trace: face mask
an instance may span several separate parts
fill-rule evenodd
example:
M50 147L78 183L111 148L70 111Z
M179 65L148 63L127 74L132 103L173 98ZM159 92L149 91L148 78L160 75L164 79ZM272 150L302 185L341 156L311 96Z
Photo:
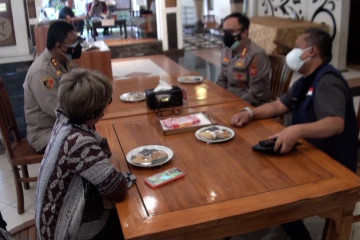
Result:
M231 48L232 50L236 49L239 45L241 40L241 33L237 34L238 35L233 35L233 34L227 31L224 31L223 40L224 45L227 47Z
M309 47L305 49L297 48L292 49L286 56L286 62L290 69L291 69L294 71L298 72L303 65L303 64L309 60L310 60L310 57L304 60L301 59L301 55L306 51L310 49L312 47Z
M61 54L65 56L68 60L68 61L72 60L72 58L71 54L69 54L66 52L60 51Z
M72 59L77 59L81 57L82 49L82 47L80 43L76 43L78 44L74 47L68 47L68 55L67 53L68 57L70 54L71 58Z

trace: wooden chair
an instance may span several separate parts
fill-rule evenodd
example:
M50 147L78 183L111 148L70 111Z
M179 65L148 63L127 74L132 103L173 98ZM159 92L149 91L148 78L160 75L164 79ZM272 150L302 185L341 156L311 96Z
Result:
M215 19L215 15L211 14L212 15L204 15L203 18L204 28L207 32L208 31L211 29L217 29L219 28L218 24L217 24Z
M334 233L330 230L332 229L331 227L335 225L334 221L330 219L326 219L325 225L323 233L323 235L322 239L324 240L326 236L335 236L336 233ZM360 222L360 214L357 214L353 213L352 218L352 223ZM360 130L360 101L359 103L357 115L357 123ZM360 147L360 138L358 138L358 147ZM358 162L358 170L360 167L360 162ZM354 95L355 96L358 94ZM359 201L360 201L360 199L358 200ZM359 204L359 202L357 203Z
M274 54L278 54L285 55L291 51L293 49L286 46L278 40L274 40L273 42L276 46L272 53Z
M35 223L35 219L32 219L28 221L21 224L22 225L17 226L9 231L12 234L16 240L37 240L37 231Z
M357 114L357 121L358 127L360 130L360 100L359 103ZM360 148L360 138L358 138L358 145Z
M20 214L24 213L24 198L23 194L22 183L24 184L24 189L29 189L29 182L36 182L38 177L29 177L27 165L30 164L40 163L42 159L43 155L38 153L31 147L26 139L20 137L13 109L3 81L0 77L0 131L5 148L8 160L11 165L14 177L17 194L17 201L18 213Z
M357 114L357 124L360 131L360 100L359 103ZM359 130L358 141L358 148L360 148L360 132ZM360 162L358 159L357 167L358 173L360 169ZM360 220L360 214L359 216L359 222ZM359 150L358 152L360 152ZM358 158L359 160L359 157Z
M31 219L15 227L9 231L6 232L10 233L16 240L37 240L37 231L35 223L35 219ZM4 221L0 211L0 227L6 230L6 222Z
M271 63L270 84L270 88L272 95L272 97L274 100L281 96L288 90L291 80L293 73L293 72L286 64L285 56L283 55L269 54L270 61Z

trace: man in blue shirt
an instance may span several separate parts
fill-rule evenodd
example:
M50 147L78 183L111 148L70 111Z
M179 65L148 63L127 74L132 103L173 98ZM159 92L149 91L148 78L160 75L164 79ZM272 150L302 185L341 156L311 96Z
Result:
M66 2L66 6L65 6L60 10L59 15L59 19L64 19L75 27L77 32L81 32L80 33L81 36L83 34L84 24L84 19L86 18L86 14L85 16L76 17L73 11L74 4L74 0L67 0Z

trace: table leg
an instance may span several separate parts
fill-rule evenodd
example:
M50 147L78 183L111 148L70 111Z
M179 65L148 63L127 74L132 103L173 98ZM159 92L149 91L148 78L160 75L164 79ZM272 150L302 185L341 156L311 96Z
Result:
M91 27L93 28L93 38L95 42L96 40L96 33L95 35L96 31L96 27L95 26Z
M125 38L127 38L127 30L126 21L123 26L124 26Z
M324 214L325 218L326 218L326 222L323 233L322 240L349 240L351 235L352 223L354 222L353 209L350 208L349 210L345 210L343 209L337 210ZM320 216L322 215L321 213Z

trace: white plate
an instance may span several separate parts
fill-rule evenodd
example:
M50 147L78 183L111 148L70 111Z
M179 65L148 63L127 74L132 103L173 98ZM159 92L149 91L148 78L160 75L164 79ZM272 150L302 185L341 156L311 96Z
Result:
M127 162L135 166L144 167L148 168L151 167L159 166L164 164L171 160L173 156L173 151L169 148L165 146L157 145L146 145L134 149L130 151L127 153L126 158ZM150 163L134 163L132 160L133 156L137 154L141 154L142 151L151 150L162 151L166 153L168 157L160 160L154 160Z
M127 92L129 93L125 93L120 96L120 98L122 101L129 102L136 102L140 101L145 100L145 92Z
M230 128L223 126L217 125L213 125L211 126L204 127L200 129L198 129L195 133L195 135L198 140L203 141L209 143L215 143L227 141L233 138L235 134L235 132ZM225 138L220 138L216 137L215 139L208 139L201 136L200 133L205 131L209 131L214 133L215 135L215 131L216 129L222 131L226 131L230 133L230 136Z
M179 82L184 83L199 83L203 81L203 77L201 76L181 76L183 77L179 77L178 80Z

